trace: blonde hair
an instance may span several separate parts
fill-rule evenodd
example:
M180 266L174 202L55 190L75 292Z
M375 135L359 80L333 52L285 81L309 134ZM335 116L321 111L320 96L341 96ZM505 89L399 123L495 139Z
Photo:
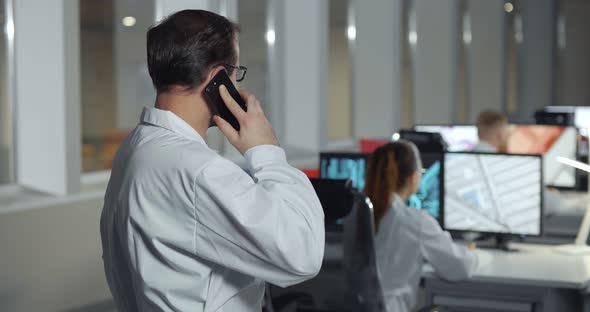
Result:
M507 125L508 123L506 116L499 112L493 111L483 111L478 115L477 122L477 126L478 134L479 138L486 138L494 131L500 127Z

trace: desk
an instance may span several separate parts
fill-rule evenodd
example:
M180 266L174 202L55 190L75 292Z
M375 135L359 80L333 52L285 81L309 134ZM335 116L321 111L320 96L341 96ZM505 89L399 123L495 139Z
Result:
M580 256L568 256L553 251L554 246L517 243L511 243L512 247L519 249L519 252L507 252L490 249L479 249L475 251L478 255L479 261L478 267L471 280L460 282L447 282L439 279L430 264L425 264L423 270L423 277L427 304L440 303L446 303L450 299L455 298L457 302L469 302L473 311L488 311L476 305L490 305L518 300L518 303L512 307L504 307L504 311L580 311L583 305L583 311L590 312L590 255ZM324 280L325 284L336 285L344 281L337 282L343 273L340 266L342 255L341 245L332 243L326 245L323 273L332 274L329 280ZM444 302L435 302L441 298ZM321 289L321 285L315 289Z
M480 263L477 270L469 281L454 283L445 282L438 278L430 265L425 265L423 272L428 303L450 304L463 302L469 304L469 308L484 308L477 305L504 304L508 305L504 309L508 311L539 311L580 311L583 305L583 311L590 311L590 256L569 256L553 252L553 246L512 243L512 247L519 248L520 252L507 252L495 250L486 250L480 249L476 251L480 259Z
M512 247L519 249L519 252L507 252L489 249L479 249L475 251L480 261L478 268L470 280L459 282L449 282L439 279L430 264L425 264L422 275L426 297L426 301L420 303L428 305L436 303L449 305L456 304L469 304L463 311L520 311L535 312L560 311L590 312L590 255L580 256L569 256L554 252L554 246L517 243L511 243ZM334 241L326 245L323 268L318 278L294 287L300 291L309 292L318 296L318 302L327 302L326 307L333 306L329 297L342 298L341 289L345 283L342 267L342 244ZM483 308L496 307L496 310Z

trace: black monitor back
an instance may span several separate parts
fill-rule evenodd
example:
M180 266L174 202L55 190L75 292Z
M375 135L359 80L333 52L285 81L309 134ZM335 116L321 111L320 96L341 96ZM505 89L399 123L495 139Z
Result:
M324 211L326 231L342 231L343 225L343 218L349 214L352 208L354 201L354 192L352 188L350 180L317 179L315 178L310 179L310 180L317 194Z
M446 143L442 137L440 133L427 132L423 132L411 130L402 130L399 132L401 140L402 139L410 141L415 144L418 148L420 152L438 152L443 153L446 148Z
M574 112L548 112L544 110L537 110L534 116L536 124L541 125L547 125L568 126L573 126L575 118Z

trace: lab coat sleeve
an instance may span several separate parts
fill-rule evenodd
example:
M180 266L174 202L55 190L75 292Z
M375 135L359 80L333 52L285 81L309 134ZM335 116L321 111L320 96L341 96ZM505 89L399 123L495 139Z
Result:
M308 178L299 170L288 165L284 151L276 146L265 145L252 148L244 154L250 175L228 160L218 157L208 163L198 174L195 184L195 203L196 215L195 242L195 253L199 256L234 270L266 281L284 287L312 278L318 273L322 263L324 248L324 216L322 207Z
M422 219L421 233L422 251L424 257L435 269L437 273L443 278L451 281L455 281L470 278L477 267L478 263L477 255L464 246L454 243L448 232L442 230L434 218L426 215Z

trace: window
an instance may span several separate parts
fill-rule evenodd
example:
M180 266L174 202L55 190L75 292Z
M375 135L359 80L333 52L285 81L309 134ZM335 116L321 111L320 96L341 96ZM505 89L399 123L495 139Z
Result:
M590 105L590 88L587 87L590 83L590 60L588 56L590 53L590 43L587 39L587 33L590 26L590 22L587 17L590 16L590 2L583 0L558 0L557 5L555 55L555 70L556 78L554 81L554 105L586 106Z
M352 17L349 0L331 0L329 3L329 44L328 85L328 106L327 110L328 130L328 141L346 140L352 137L352 78L352 61L350 45L356 39L356 30Z
M469 97L470 99L469 90L469 64L468 59L469 51L469 47L472 38L471 25L471 17L468 10L468 2L465 0L459 2L459 17L458 21L461 34L459 42L458 55L457 82L457 94L456 119L455 121L461 124L465 124L469 122L470 108Z
M80 0L81 101L82 113L82 164L83 172L87 172L110 169L116 151L119 145L133 128L137 125L143 107L153 105L155 98L155 93L148 73L145 48L146 31L155 21L155 0L142 1L122 0Z
M12 15L11 0L0 0L0 23L1 27L0 40L0 185L14 181L13 145L12 102L13 89L12 86L12 77L13 64L11 54L14 31L14 25L12 19Z
M505 38L506 52L506 63L505 76L506 74L505 87L506 105L505 109L509 116L515 115L518 111L519 87L518 83L519 79L519 46L522 42L523 38L523 30L521 8L520 1L514 0L511 2L507 2L504 7L506 14L506 34Z
M401 51L402 70L401 77L401 103L400 112L401 116L400 121L400 128L410 128L414 126L414 96L413 89L414 69L413 65L414 57L414 53L416 45L416 18L414 6L416 0L404 0L402 3L403 12L402 16L403 20L402 22Z
M246 89L257 97L266 111L270 105L268 93L268 66L267 23L267 0L250 0L248 1L238 1L238 22L240 26L240 63L248 68L247 77L240 83L240 87Z

